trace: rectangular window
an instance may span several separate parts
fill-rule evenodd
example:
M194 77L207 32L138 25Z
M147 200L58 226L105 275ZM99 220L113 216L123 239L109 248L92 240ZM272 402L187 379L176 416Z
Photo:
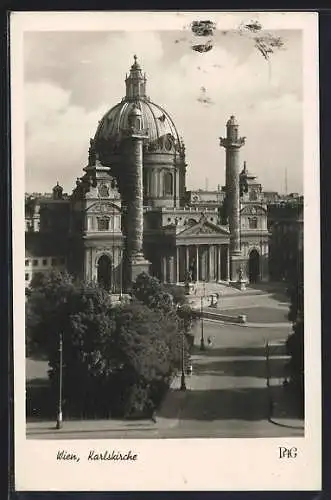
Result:
M29 274L30 273L25 273L25 281L29 281L29 276L30 278Z
M30 262L29 259L25 259L25 266L29 266Z
M43 266L46 266L48 262L48 260L47 259L43 259L42 264L43 262Z
M52 258L51 262L53 267L54 266L57 264L57 259L56 258Z
M249 228L252 229L257 229L257 218L249 218Z
M97 219L98 225L98 231L108 231L109 229L109 218L107 217L101 217Z
M33 263L32 261L33 266L38 266L38 259L33 259Z

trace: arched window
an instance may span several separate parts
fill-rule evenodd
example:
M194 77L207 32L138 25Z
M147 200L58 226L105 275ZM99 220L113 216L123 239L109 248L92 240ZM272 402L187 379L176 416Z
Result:
M108 231L109 229L109 221L110 221L109 217L99 217L97 218L98 226L98 231Z
M238 138L238 127L234 127L233 134L234 139L237 140Z
M173 176L170 172L166 172L164 175L164 195L172 195L173 193Z

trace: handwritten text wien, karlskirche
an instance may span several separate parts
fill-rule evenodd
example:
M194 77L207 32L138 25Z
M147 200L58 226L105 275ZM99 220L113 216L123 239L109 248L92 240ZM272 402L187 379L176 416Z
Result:
M111 450L113 451L106 450L102 452L98 452L94 450L90 450L88 453L87 458L88 461L137 461L138 455L134 453L130 450L124 453L117 451ZM59 450L57 453L57 460L64 461L72 461L79 462L80 458L77 453L73 453L65 450Z

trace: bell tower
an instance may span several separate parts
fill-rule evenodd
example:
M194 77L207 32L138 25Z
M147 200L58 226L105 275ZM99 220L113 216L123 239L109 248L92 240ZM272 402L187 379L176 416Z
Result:
M126 84L126 95L125 100L129 101L130 100L147 99L146 92L146 74L143 74L140 66L137 61L137 57L138 56L134 55L134 62L130 70L129 76L126 76L125 82Z

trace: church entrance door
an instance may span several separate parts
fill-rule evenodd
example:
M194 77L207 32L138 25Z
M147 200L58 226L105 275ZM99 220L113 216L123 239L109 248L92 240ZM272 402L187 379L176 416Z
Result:
M256 283L259 281L260 275L260 257L258 251L254 249L250 252L249 257L249 279L250 283Z
M97 278L98 284L104 288L108 291L112 290L111 289L112 281L112 263L110 258L106 255L102 255L99 259L98 262L97 267L98 265Z

